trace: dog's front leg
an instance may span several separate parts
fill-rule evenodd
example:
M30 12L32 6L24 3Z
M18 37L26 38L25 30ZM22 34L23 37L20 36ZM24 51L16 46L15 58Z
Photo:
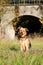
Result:
M20 43L20 50L23 51L22 45Z
M21 43L20 45L20 49L22 52L25 51L25 47L24 43Z

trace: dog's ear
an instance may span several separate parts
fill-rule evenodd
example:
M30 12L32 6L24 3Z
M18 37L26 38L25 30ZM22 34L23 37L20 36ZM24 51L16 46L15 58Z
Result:
M20 30L21 27L16 28L19 30Z
M20 26L21 27L18 27L19 32L20 30L20 29L24 28Z
M29 32L29 31L26 27L25 30Z
M20 27L16 28L19 29L20 29Z

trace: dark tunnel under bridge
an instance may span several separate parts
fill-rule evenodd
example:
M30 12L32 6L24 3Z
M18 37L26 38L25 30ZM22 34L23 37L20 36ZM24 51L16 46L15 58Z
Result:
M40 21L39 22L39 18L36 17L31 15L24 15L19 17L19 21L17 22L16 27L17 28L20 26L28 29L29 31L29 33L40 32L41 26L42 25Z

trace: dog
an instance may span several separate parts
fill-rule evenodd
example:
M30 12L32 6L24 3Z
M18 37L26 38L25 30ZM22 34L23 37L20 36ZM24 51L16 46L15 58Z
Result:
M18 28L19 32L18 32L20 39L20 50L23 51L29 51L31 47L31 43L28 37L27 38L27 33L28 29L26 28L20 27Z

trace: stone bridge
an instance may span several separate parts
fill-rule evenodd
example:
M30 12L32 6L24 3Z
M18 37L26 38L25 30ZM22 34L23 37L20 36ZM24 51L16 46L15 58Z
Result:
M2 9L2 13L3 13L1 17L1 24L2 28L4 28L5 33L12 39L14 39L14 30L11 24L8 24L16 17L17 17L25 15L30 15L40 18L38 19L43 19L43 5L36 5L24 6L20 6L17 5L13 6L2 6L1 5L0 10ZM11 28L11 29L10 30L10 28ZM10 32L9 33L9 31L10 31ZM12 35L12 33L13 33L13 34Z
M36 6L32 5L34 6L19 6L19 12L18 16L29 15L31 15L37 17L41 19L43 16L43 10L41 10L41 6L35 5Z
M5 20L9 21L13 19L17 16L19 17L20 16L27 15L31 15L37 17L41 19L43 18L43 5L39 5L41 6L37 5L25 6L20 6L16 5L18 6L5 6L0 8L3 8L3 13L4 11L2 18L1 16L2 20L6 21Z

